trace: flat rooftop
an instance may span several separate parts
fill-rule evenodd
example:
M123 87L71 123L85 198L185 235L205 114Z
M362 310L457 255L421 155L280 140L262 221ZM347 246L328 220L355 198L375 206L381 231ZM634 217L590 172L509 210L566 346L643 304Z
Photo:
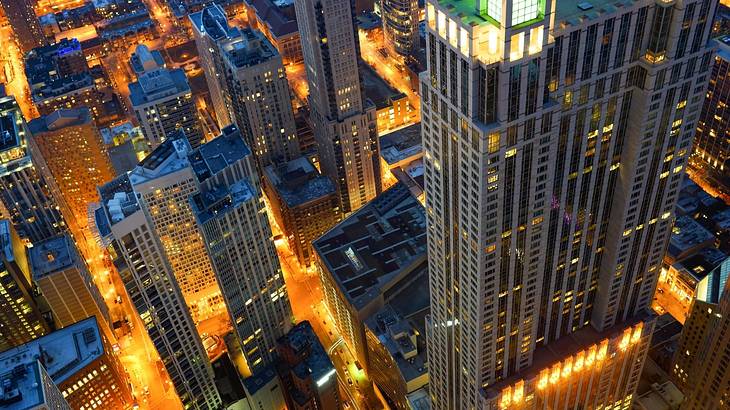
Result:
M282 37L298 33L298 25L296 19L294 4L294 0L243 0L251 7L253 7L259 19L267 25L269 29L275 37Z
M426 259L426 216L423 206L410 193L407 187L401 183L397 183L334 227L313 243L313 247L342 292L357 310L381 294L382 290L402 272Z
M5 410L29 410L46 403L45 396L43 378L43 370L40 363L37 358L29 357L25 358L21 357L16 362L10 363L5 367L0 370L0 385L4 388L0 392L0 409Z
M76 264L79 259L75 246L70 236L66 234L45 240L35 245L29 249L30 262L34 279L37 280L47 275L66 270Z
M78 372L98 358L105 354L104 347L96 318L90 317L74 324L58 330L20 346L15 347L0 353L0 369L6 369L14 367L15 363L26 362L30 360L37 360L41 362L49 375L57 385L61 383Z
M397 90L391 86L383 79L366 63L360 63L359 67L363 85L363 91L366 97L371 100L378 110L390 106L393 100L397 100L402 98L406 98L405 94Z
M244 68L254 66L270 60L279 55L279 52L263 34L262 32L248 28L244 28L239 31L240 35L229 40L223 43L222 47L225 59L235 68Z
M90 111L87 107L70 109L59 109L48 115L33 119L28 124L29 131L34 135L57 130L63 128L84 125L92 122L92 117Z
M20 132L18 121L21 120L20 115L21 115L15 99L13 96L5 96L0 98L0 153L20 146L21 142Z
M225 187L220 186L193 195L190 199L191 208L196 217L201 223L205 223L213 218L222 216L249 201L255 198L254 190L246 180L242 180Z
M217 4L213 4L198 12L189 15L192 25L199 33L204 33L216 41L223 39L236 37L240 35L240 29L229 26L226 14L222 7Z
M222 170L229 165L238 161L251 154L251 151L245 143L240 132L235 125L229 125L223 129L221 135L209 142L203 144L189 155L189 160L196 176L201 183Z
M319 173L311 163L307 157L300 157L291 161L276 165L272 165L265 168L264 172L267 179L289 208L293 208L302 204L334 194L337 188L330 178Z
M303 361L296 365L292 370L299 378L304 379L311 377L313 381L317 382L335 369L333 364L313 330L311 324L307 321L303 321L295 326L285 335L278 339L277 343L292 349L296 352L298 357L306 357Z
M159 145L136 166L133 170L129 172L129 181L135 186L149 181L178 171L189 166L188 158L191 148L187 139L182 131L176 131L169 134L166 140Z
M677 218L674 225L668 247L667 254L676 257L686 251L694 247L704 243L714 241L714 235L702 226L701 224L690 217L685 215Z
M404 160L411 158L416 159L423 156L421 133L421 124L417 123L389 133L380 137L380 155L388 164L392 166Z
M169 70L165 68L158 68L158 69L142 73L138 78L138 81L129 84L130 99L134 107L158 101L177 94L190 92L190 87L187 78L183 69L175 69Z
M111 227L125 218L141 210L128 175L128 174L124 174L97 188L102 206L95 214L96 225L102 235L106 236L105 233L111 233Z

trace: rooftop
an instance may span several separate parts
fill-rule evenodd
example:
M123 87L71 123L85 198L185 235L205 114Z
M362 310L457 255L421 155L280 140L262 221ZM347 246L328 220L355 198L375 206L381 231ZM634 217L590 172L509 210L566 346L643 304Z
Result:
M236 37L240 35L240 30L236 27L229 26L226 14L222 7L216 3L198 12L189 15L193 27L200 33L204 33L217 41L223 39Z
M18 104L13 96L4 96L0 98L0 152L5 152L21 145L21 130L22 122L19 125L19 121L22 121L22 115Z
M266 24L275 37L281 37L298 33L298 28L294 6L294 0L245 0L250 7L253 7L259 19Z
M81 43L76 39L64 39L54 44L36 48L30 51L25 58L25 71L31 90L33 101L41 101L93 86L94 80L86 65L86 61L81 50ZM74 59L77 64L65 65L59 64L60 60Z
M222 170L226 167L238 161L251 154L250 150L245 143L240 132L235 125L230 125L221 130L222 134L213 140L202 145L189 155L189 160L192 166L193 171L201 183Z
M240 68L244 68L254 66L270 60L279 55L278 51L260 31L247 28L242 28L239 36L231 38L222 45L224 55L226 59L233 67Z
M273 366L265 366L259 370L254 374L252 376L248 377L242 381L245 391L249 394L253 395L273 380L273 379L278 377L275 370Z
M28 249L34 280L37 280L44 276L64 270L75 265L78 260L78 255L74 244L70 236L66 235L61 235L41 242Z
M393 100L397 100L402 98L406 98L405 94L393 88L383 79L367 64L362 63L358 65L362 78L364 92L367 98L371 100L378 110L390 106Z
M144 72L138 77L138 81L129 84L130 97L133 107L156 102L159 100L182 93L190 93L190 87L187 78L183 69L175 69L169 70L165 68L159 68L154 70Z
M0 370L0 401L0 409L7 410L24 410L35 409L46 402L43 379L43 370L40 363L37 359L30 357L24 360L19 360L10 366Z
M215 217L223 215L232 210L249 201L255 197L254 190L246 180L243 180L235 182L228 187L218 186L204 191L191 196L190 201L193 212L200 223L204 223Z
M124 174L102 186L98 187L99 195L101 201L102 207L95 212L96 225L101 235L105 236L111 232L111 226L121 221L125 218L140 210L139 204L131 184L128 174Z
M282 346L291 349L295 352L297 357L304 359L291 369L299 378L306 379L310 377L314 381L319 385L319 381L332 375L335 369L331 360L325 351L320 341L314 332L311 325L308 321L302 321L291 329L287 334L278 339L277 343Z
M188 155L191 150L189 143L182 131L176 131L169 134L167 138L139 163L129 174L129 180L132 185L138 185L159 177L173 173L189 166Z
M667 251L668 255L676 258L680 257L683 253L695 247L705 243L714 241L714 235L706 229L699 223L687 215L681 216L676 219L670 239Z
M307 157L300 157L291 161L266 167L264 171L265 176L270 183L276 190L279 196L285 201L287 206L291 208L334 194L336 191L336 187L330 178L319 173L311 163Z
M678 270L683 271L690 275L698 283L696 287L696 297L699 299L709 303L718 303L723 292L727 281L728 271L730 268L730 259L726 253L713 247L705 248L673 265Z
M716 228L719 230L730 230L730 207L729 207L715 214L711 218L715 224Z
M92 122L92 117L89 109L85 107L72 109L60 109L48 115L31 120L28 124L28 128L32 135L39 134L64 128L88 124Z
M130 59L130 64L134 72L138 75L146 71L148 71L165 66L164 58L159 50L150 50L145 44L139 44L136 48Z
M402 128L387 134L380 137L380 155L388 164L392 166L400 162L409 158L417 159L423 156L421 141L421 124L417 123L412 125Z
M313 243L315 250L331 275L349 301L356 309L360 309L382 293L384 289L408 269L423 262L426 257L426 218L424 208L410 193L407 187L401 183L397 183L334 227Z
M41 362L54 383L59 384L75 374L104 354L104 347L96 318L93 316L39 338L20 346L15 347L0 353L0 369L14 368L18 363L26 363L30 360L37 360Z

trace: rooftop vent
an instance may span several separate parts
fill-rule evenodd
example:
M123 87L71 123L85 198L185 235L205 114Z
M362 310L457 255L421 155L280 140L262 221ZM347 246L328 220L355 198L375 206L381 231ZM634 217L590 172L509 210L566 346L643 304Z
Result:
M589 10L593 8L593 6L591 3L587 2L580 2L582 3L578 3L577 6L578 8L584 11Z

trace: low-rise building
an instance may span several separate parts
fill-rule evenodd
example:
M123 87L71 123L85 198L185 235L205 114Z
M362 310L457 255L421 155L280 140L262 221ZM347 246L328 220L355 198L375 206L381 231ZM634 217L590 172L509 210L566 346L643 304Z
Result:
M671 265L676 262L680 261L702 249L714 246L715 238L713 234L705 228L698 222L689 216L685 215L677 218L675 222L664 259L665 264Z
M100 330L95 317L91 317L42 337L0 353L0 369L10 368L11 363L20 362L31 358L37 360L43 367L72 409L91 409L94 405L101 409L124 408L132 404L132 396L124 369L113 351L109 341Z
M383 186L389 186L397 182L401 182L408 186L411 192L415 196L423 203L424 199L424 177L423 150L421 142L421 124L417 123L394 131L380 137L381 170L383 170Z
M336 187L329 177L320 174L307 157L301 157L291 161L266 167L263 174L262 185L270 204L273 216L286 238L300 265L308 268L314 261L312 242L341 220L341 216Z
M364 322L398 295L399 289L427 269L426 254L426 215L423 207L404 184L396 184L351 215L314 242L318 268L326 303L334 318L335 325L345 341L355 354L360 366L368 371L368 352Z
M360 65L360 72L362 79L362 84L365 95L376 107L378 135L382 135L389 131L409 124L416 119L417 114L409 102L407 95L397 90L391 86L383 79L369 66L364 63Z
M722 251L713 247L703 249L668 267L660 276L660 282L672 293L676 296L678 300L686 309L687 313L693 299L698 299L713 303L718 302L730 272L730 257Z
M300 35L298 28L294 6L294 0L245 0L244 3L251 27L262 31L277 49L282 57L284 64L298 64L303 62Z

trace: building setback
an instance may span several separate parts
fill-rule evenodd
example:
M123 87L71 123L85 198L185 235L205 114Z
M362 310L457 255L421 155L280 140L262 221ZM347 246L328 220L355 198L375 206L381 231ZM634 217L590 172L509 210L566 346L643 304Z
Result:
M580 332L616 330L618 345L608 336L607 352L619 352L624 332L636 333L637 343L625 354L607 355L611 365L628 375L626 379L607 382L611 390L582 398L570 394L570 408L631 404L640 367L630 360L643 360L644 341L654 325L633 323L650 305L672 225L673 212L707 82L704 74L713 54L706 46L716 2L706 1L694 3L640 1L625 5L600 1L580 4L562 1L482 1L426 0L427 71L421 74L422 117L431 296L431 314L427 328L432 409L493 408L520 400L524 408L541 408L555 390L543 390L528 380L540 369L536 351L550 348ZM586 380L585 367L558 385L563 393L573 380ZM490 393L505 380L515 380L513 386ZM554 363L578 359L564 356Z
M297 21L302 41L302 49L309 87L309 106L323 174L331 178L337 185L343 216L349 215L381 192L381 182L375 106L365 98L358 66L360 60L359 41L354 18L354 0L303 0L295 2Z

